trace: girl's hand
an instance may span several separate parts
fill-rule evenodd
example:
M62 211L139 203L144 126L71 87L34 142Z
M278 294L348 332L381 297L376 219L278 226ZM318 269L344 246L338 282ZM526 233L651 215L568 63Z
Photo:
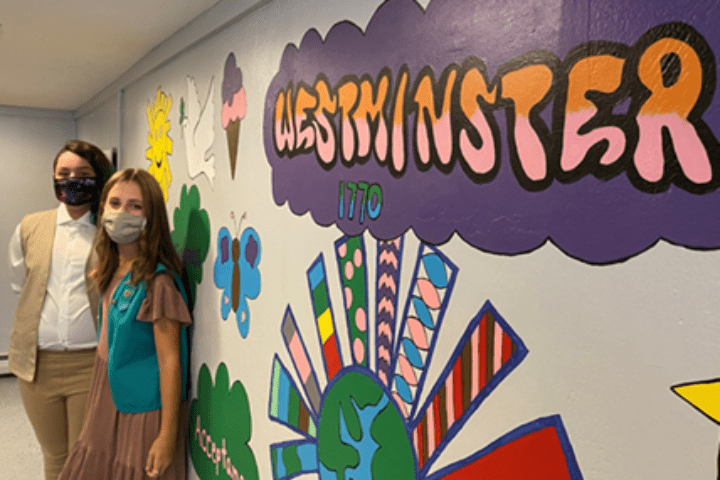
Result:
M173 460L176 448L175 439L160 434L155 440L151 446L147 458L145 470L147 475L152 478L161 476L170 465Z

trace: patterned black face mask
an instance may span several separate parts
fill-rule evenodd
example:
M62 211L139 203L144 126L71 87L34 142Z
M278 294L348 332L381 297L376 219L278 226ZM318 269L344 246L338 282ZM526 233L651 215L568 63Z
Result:
M96 177L84 177L82 178L76 178L60 179L54 178L54 183L55 193L58 200L68 205L74 206L83 205L92 202L96 197L98 193Z

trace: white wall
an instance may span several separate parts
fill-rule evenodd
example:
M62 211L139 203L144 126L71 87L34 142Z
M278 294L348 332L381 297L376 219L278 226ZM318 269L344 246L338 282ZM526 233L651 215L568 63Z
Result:
M66 141L75 138L76 128L71 112L24 109L9 107L0 107L0 161L5 175L3 183L4 201L0 202L0 273L0 312L0 355L7 355L10 334L18 296L9 288L8 260L7 256L9 240L16 226L25 214L57 206L52 180L52 163L55 156ZM6 362L0 362L0 374L6 367Z

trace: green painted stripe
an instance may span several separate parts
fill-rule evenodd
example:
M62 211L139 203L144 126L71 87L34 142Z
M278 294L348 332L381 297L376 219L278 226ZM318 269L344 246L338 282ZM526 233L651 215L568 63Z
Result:
M288 423L296 427L299 427L299 404L300 400L299 396L297 392L294 388L290 388L288 398Z
M281 367L279 361L275 359L273 367L272 387L271 396L271 404L270 411L272 416L277 417L279 410L279 395L280 385Z
M307 433L312 437L316 437L317 435L317 429L314 420L311 418L309 418L308 432Z
M314 311L317 316L323 312L327 309L329 304L328 299L328 293L326 284L323 279L318 285L312 292Z
M300 459L297 453L297 445L288 445L283 450L283 460L286 470L286 476L291 476L303 470Z
M278 448L274 446L271 450L271 460L272 464L273 478L277 480L279 479L278 464L279 459L278 456Z

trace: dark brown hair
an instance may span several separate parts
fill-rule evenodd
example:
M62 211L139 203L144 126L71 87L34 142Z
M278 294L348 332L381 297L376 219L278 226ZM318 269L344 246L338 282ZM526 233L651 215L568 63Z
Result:
M95 242L98 259L97 266L93 276L98 283L100 292L105 293L119 264L119 256L117 244L110 239L102 226L102 217L109 192L117 183L133 182L139 187L142 195L144 215L147 221L146 227L138 241L138 255L131 270L131 280L134 285L145 280L148 289L152 291L152 282L157 264L162 264L171 272L179 274L182 268L182 264L171 239L165 202L162 190L156 179L146 171L141 169L124 169L116 173L107 181L100 197L99 220L99 227L96 232Z
M53 172L54 174L59 157L64 153L68 151L75 154L84 159L89 163L95 172L98 192L102 192L104 186L114 171L114 167L103 152L97 146L81 140L71 140L66 143L56 156L53 163ZM98 197L91 202L91 215L90 219L93 224L98 223L96 222L100 201Z

